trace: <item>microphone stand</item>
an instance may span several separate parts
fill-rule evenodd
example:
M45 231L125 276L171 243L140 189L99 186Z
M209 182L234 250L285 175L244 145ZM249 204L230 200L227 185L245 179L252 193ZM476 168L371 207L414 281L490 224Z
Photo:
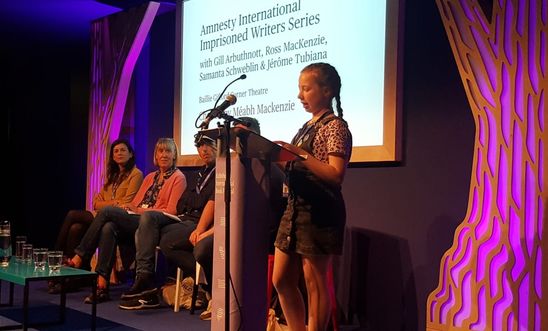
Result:
M224 151L226 159L226 174L224 195L225 205L225 331L229 331L230 323L230 287L231 283L230 276L230 213L231 189L230 184L231 170L230 147L230 123L234 122L248 126L246 123L231 116L222 111L217 111L217 103L230 85L238 80L246 79L247 75L243 74L232 81L226 86L217 99L212 112L215 111L218 113L213 114L212 119L216 117L224 119L224 140L225 142ZM196 127L202 130L207 129L209 122ZM198 118L196 120L197 123Z
M231 284L230 267L230 223L231 181L230 182L231 174L230 140L230 119L225 118L224 124L225 148L226 161L225 172L226 172L224 192L225 210L225 331L230 331L230 288Z
M231 168L230 145L231 137L230 132L231 122L241 123L242 121L238 120L224 112L218 116L224 119L224 126L223 130L224 142L223 151L225 155L225 173L226 171L225 180L224 194L225 210L225 294L225 331L230 331L230 289L231 285L230 266L230 219L231 187Z

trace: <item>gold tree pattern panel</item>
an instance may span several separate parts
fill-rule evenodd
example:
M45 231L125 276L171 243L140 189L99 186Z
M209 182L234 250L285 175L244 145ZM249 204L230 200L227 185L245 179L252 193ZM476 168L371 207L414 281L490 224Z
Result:
M453 246L442 256L438 287L429 295L427 306L427 330L520 330L535 331L548 330L547 287L548 281L546 225L544 216L546 205L546 93L548 0L531 1L523 0L494 0L490 11L485 11L476 0L436 0L476 124L473 165L466 217L456 230Z
M107 156L110 144L119 137L120 130L133 70L160 4L153 2L125 12L118 13L93 22L91 28L92 56L90 104L88 132L88 157L86 206L88 210L92 210L92 204L93 196L100 190L105 178Z

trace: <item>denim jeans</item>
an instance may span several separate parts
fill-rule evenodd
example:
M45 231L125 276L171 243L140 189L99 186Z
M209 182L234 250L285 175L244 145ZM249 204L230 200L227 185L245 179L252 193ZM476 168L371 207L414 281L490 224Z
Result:
M171 218L164 215L163 213L155 211L150 211L142 214L139 220L139 226L135 234L136 252L136 273L141 274L145 273L152 274L154 273L155 265L154 266L156 248L167 233L177 229L179 222Z
M207 283L208 284L204 286L204 290L210 292L211 288L212 280L213 258L213 251L214 237L213 235L209 235L198 242L194 248L194 256L196 260L202 267L206 276Z
M127 244L134 245L135 232L138 226L139 215L128 214L124 209L118 207L108 206L99 211L83 238L80 244L75 250L75 253L80 256L83 260L91 258L97 247L99 250L95 272L108 280L113 266L116 259L116 248L119 242Z
M190 234L195 230L197 225L194 221L188 220L183 220L183 221L167 226L166 232L164 230L159 243L162 252L169 262L172 263L183 270L184 277L195 277L195 265L196 261L193 253L194 247L189 240Z

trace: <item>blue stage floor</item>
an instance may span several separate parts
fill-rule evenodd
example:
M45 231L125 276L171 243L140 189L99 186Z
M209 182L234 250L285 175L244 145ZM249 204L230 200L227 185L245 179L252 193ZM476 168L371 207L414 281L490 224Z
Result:
M169 330L203 331L210 330L210 322L200 320L198 311L193 316L185 309L177 313L173 312L173 308L166 305L159 307L161 308L136 311L126 311L118 308L118 299L123 291L127 289L127 284L111 287L111 296L114 300L97 305L97 330L129 331L138 330L152 330L156 331ZM62 325L58 325L40 328L32 328L28 330L41 330L45 331L62 330L90 330L91 306L82 302L89 290L84 287L81 291L67 294L66 322ZM47 282L31 282L29 305L29 315L31 321L41 321L56 320L58 316L59 295L52 295L47 293ZM23 287L16 284L14 294L14 307L0 307L0 327L22 321ZM3 281L1 298L3 303L7 302L9 285Z

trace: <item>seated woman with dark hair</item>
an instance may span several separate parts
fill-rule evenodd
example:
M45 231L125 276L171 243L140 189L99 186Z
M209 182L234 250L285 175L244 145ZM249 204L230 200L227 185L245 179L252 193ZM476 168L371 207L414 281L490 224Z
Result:
M149 211L154 211L175 214L177 203L186 186L186 179L184 175L176 166L176 162L178 154L176 144L172 138L160 138L156 144L154 154L154 164L158 169L148 174L144 179L142 184L132 202L115 206L108 206L100 210L84 236L81 242L74 250L76 254L69 262L75 267L81 267L84 261L90 259L98 247L97 265L94 271L99 274L97 288L96 299L98 303L109 300L109 295L108 291L110 274L115 261L116 253L116 247L120 242L135 249L135 232L139 224L139 215ZM92 295L85 299L85 303L92 303Z
M111 144L108 159L106 176L106 180L101 190L93 197L93 210L69 210L62 225L55 244L55 250L63 251L64 256L73 256L74 250L80 242L93 220L98 210L106 206L117 206L131 202L135 196L143 180L143 173L136 166L134 149L128 141L124 139L117 139ZM48 292L54 294L59 293L61 285L57 282L48 282ZM86 260L82 262L81 268L90 270L90 261ZM76 286L77 282L70 283Z

